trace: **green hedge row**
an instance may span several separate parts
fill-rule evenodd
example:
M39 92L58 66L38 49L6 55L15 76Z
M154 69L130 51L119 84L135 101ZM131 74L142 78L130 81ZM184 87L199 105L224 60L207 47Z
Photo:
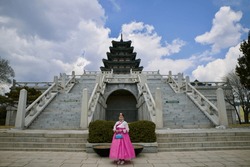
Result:
M115 121L96 120L96 121L91 122L89 126L89 135L88 142L93 143L111 143L112 141L113 131L113 127L115 123ZM142 142L156 142L155 125L154 123L150 121L142 120L143 121L138 121L130 123L129 124L130 131L129 132L130 138L133 143Z

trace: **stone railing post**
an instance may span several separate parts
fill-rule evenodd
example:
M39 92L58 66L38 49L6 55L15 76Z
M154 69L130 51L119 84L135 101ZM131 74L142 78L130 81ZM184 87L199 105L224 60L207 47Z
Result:
M96 83L98 83L99 85L101 78L101 74L100 74L96 76Z
M55 86L53 89L53 91L58 91L58 76L54 76L54 80Z
M172 78L172 71L169 71L168 78L167 82L168 81L169 83L171 76Z
M228 125L228 119L227 114L225 101L224 96L223 90L222 88L218 88L216 91L217 97L217 104L219 120L219 125L222 125L227 127Z
M64 73L63 72L61 80L61 84L63 91L65 91L66 83L66 74Z
M85 89L83 89L82 97L81 106L81 115L80 124L80 128L85 129L87 129L88 125L88 91L86 87Z
M73 78L72 82L75 82L75 71L72 71L72 78Z
M23 89L20 92L18 105L16 119L15 124L15 128L18 129L24 129L25 121L26 104L27 100L27 90Z
M159 128L163 128L163 110L162 97L162 93L160 88L157 88L155 94L155 103L156 107L155 105L156 111L156 121L155 119L156 127Z
M96 83L98 83L99 87L101 88L103 80L102 80L104 75L106 74L101 74L97 77L98 79Z
M186 79L186 92L190 91L189 90L188 88L189 88L188 84L190 83L190 79L189 76L186 76L185 81Z
M172 75L172 71L169 71L169 72L168 76L171 77Z
M182 85L182 81L183 77L181 73L178 73L178 83L177 81L178 85L178 92L182 91L180 90Z
M146 75L142 74L140 74L141 84L142 85L143 85L147 82Z

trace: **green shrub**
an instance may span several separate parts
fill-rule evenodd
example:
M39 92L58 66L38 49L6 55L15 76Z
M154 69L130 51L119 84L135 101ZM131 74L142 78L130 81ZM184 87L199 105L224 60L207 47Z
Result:
M113 127L115 123L114 121L97 120L92 122L91 122L89 126L89 135L88 142L93 143L110 143L112 142L113 132ZM137 142L156 142L155 125L153 122L144 120L142 121L138 121L130 123L129 124L130 131L129 132L130 137L132 142L136 143Z
M136 143L137 142L155 142L156 140L155 127L156 127L154 123L150 121L142 120L143 121L138 121L130 123L129 126L130 130L129 134L130 134L131 141Z
M115 123L114 121L97 120L92 122L89 125L89 135L88 142L93 143L111 143L113 134L113 127Z

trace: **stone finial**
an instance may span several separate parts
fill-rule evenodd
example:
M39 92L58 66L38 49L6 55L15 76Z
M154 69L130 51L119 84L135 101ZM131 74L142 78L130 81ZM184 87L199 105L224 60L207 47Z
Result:
M123 42L123 34L121 32L121 37L120 42Z

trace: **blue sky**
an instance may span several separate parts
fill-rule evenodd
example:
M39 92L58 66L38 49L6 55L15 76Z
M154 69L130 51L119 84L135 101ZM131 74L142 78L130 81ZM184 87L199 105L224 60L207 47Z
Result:
M235 68L239 54L239 43L247 37L250 26L250 0L98 0L70 0L55 0L51 1L45 0L27 0L23 1L7 0L0 0L0 57L10 60L10 65L14 68L16 75L15 79L18 81L49 81L53 80L53 76L58 75L63 72L70 73L73 69L78 74L82 74L83 70L92 70L99 71L102 64L102 58L106 58L106 53L109 49L112 40L119 40L121 32L125 40L131 40L137 54L137 58L140 58L145 71L155 71L160 70L160 74L167 74L171 70L173 74L181 73L190 76L191 80L197 79L203 81L221 81L222 77Z

